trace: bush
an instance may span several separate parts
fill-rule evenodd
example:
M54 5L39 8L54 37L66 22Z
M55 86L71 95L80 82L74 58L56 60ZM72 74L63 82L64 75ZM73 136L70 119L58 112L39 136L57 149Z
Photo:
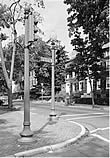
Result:
M92 98L79 98L75 100L75 103L82 104L92 104Z
M76 100L75 98L75 103L82 104L90 104L88 105L92 104L92 98L77 98ZM100 105L109 105L109 99L107 98L95 98L95 104Z
M55 97L56 97L56 101L58 102L63 101L63 102L67 102L67 104L71 104L77 100L77 99L81 97L81 93L79 92L75 92L70 95L64 91L59 91L61 92L57 93Z
M66 97L70 95L66 94L66 92L65 91L61 91L55 95L56 101L58 102L62 101L65 102Z
M41 93L39 89L35 87L36 88L32 88L30 91L30 99L38 99L41 95Z
M95 98L95 103L99 105L109 105L109 99L107 98L97 98L96 100Z
M79 92L73 92L70 96L70 103L77 102L75 101L81 97L81 93Z
M0 106L4 105L3 104L3 101L1 99L0 101Z
M102 92L100 91L98 91L94 92L95 99L95 103L99 105L109 105L109 90L106 90Z
M35 92L30 92L30 99L34 99L34 100L38 99L41 95L41 93L37 92L39 93Z

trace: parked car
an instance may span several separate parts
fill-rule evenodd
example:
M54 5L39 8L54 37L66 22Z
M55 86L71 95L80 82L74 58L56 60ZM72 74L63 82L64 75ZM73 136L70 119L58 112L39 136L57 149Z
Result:
M2 96L0 96L0 105L7 105L8 103L8 96L6 95Z

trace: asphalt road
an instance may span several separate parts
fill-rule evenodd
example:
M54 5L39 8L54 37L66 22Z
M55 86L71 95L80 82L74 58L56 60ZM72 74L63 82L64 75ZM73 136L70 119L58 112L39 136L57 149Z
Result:
M52 152L54 153L49 153L38 155L36 156L43 157L101 157L99 158L104 157L109 157L109 151L108 144L105 142L99 139L94 137L95 138L91 137L89 137L85 139L76 144L70 146L66 148L64 148L58 151Z
M57 114L58 115L64 119L70 121L71 123L73 122L77 122L81 124L86 127L89 131L90 133L89 137L85 138L86 139L82 140L76 144L70 146L61 150L53 152L54 153L47 153L42 155L38 155L36 156L45 157L109 157L109 141L110 143L109 136L109 112L104 110L80 107L77 106L69 107L61 105L56 105L55 108L55 110ZM31 105L31 112L35 113L38 112L42 114L44 113L47 114L48 117L51 111L51 104L43 103L44 104L40 103L33 102Z

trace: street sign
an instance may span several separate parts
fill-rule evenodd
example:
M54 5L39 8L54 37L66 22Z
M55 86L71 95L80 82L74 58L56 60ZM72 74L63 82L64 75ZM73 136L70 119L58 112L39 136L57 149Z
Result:
M52 61L52 59L51 58L41 57L41 59L40 57L41 61L51 63Z

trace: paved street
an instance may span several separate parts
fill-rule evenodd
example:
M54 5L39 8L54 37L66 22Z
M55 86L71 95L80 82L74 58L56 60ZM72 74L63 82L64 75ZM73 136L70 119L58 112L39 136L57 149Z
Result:
M0 155L3 156L13 155L16 156L16 154L23 156L23 153L18 152L25 152L25 154L30 153L30 156L37 157L109 157L109 112L107 107L102 108L104 109L96 108L92 109L92 107L87 105L82 105L66 106L62 103L55 103L55 110L57 114L57 122L54 124L49 124L48 118L51 111L51 104L47 102L43 102L31 101L30 105L31 115L31 128L34 133L33 137L35 141L30 144L23 144L19 143L20 135L21 130L22 132L23 116L23 101L14 101L14 105L17 109L14 111L1 111L0 120ZM39 149L42 148L42 152L41 149ZM45 153L44 151L45 148ZM30 150L35 150L33 151Z
M70 146L61 150L55 152L44 154L39 155L39 156L46 157L109 157L109 152L108 143L97 138L89 137L90 138L85 138L87 139L83 140L76 144Z
M110 68L109 57L110 57L109 52L110 43L109 38L109 0L60 0L33 0L29 1L23 0L1 0L0 3L0 157L77 157L110 157L109 150L110 139L109 136L110 129L109 122L109 102L110 80L109 72Z
M75 106L71 107L66 107L62 105L56 105L56 112L62 119L67 120L72 123L72 122L76 122L81 124L87 128L90 132L90 136L87 138L83 140L82 140L77 144L75 144L67 148L52 153L48 153L43 155L38 155L41 156L47 156L70 157L109 157L109 115L108 111L97 109L87 108L83 108ZM41 113L45 111L46 112L49 114L51 104L38 104L34 102L33 102L31 111L34 113L37 111L38 111Z

